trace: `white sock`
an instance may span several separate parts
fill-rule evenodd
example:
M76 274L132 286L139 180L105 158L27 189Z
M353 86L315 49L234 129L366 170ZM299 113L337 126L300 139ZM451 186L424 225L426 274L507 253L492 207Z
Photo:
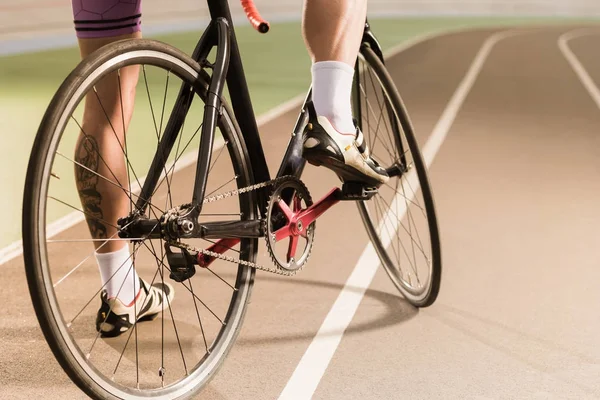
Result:
M352 118L351 95L352 85L353 81L354 69L346 63L337 61L323 61L312 64L312 92L313 102L317 115L326 117L331 123L335 129L342 133L346 134L355 132L355 127Z
M118 297L125 305L132 304L140 289L139 278L133 266L133 259L130 255L129 245L126 245L121 249L114 252L106 253L95 253L100 272L102 284L107 284L103 287L107 290L108 298Z

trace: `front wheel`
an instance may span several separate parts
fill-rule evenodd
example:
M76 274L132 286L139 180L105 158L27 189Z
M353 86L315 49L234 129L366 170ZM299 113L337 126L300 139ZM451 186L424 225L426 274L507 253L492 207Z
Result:
M381 61L369 47L362 46L356 66L353 93L353 111L368 144L372 156L392 177L371 200L358 202L359 211L371 241L389 277L404 297L412 304L418 307L430 306L436 299L439 291L441 278L441 252L437 221L432 193L428 179L426 166L423 160L405 107L392 80Z
M91 237L84 216L91 228L118 229L116 220L103 215L100 207L107 196L100 196L100 185L116 188L126 195L127 208L124 217L133 211L157 221L166 211L191 200L203 111L209 77L199 64L181 52L165 44L148 40L129 40L106 46L86 59L69 75L52 100L39 129L29 163L23 206L23 240L25 264L30 293L40 325L53 353L69 377L90 397L102 399L180 399L192 397L214 376L236 339L248 304L254 277L254 269L218 260L182 283L171 282L176 294L172 301L161 301L161 310L148 322L128 320L132 328L115 338L102 338L95 326L103 290L94 255L94 245L123 241L131 246L132 267L149 284L169 281L169 270L163 240L144 237L122 240L118 234ZM240 130L229 107L224 105L218 124L207 181L207 196L253 184L251 163ZM251 193L202 207L201 221L256 219L257 204ZM139 202L140 190L168 126L177 122L171 153L163 155L160 178L144 202ZM133 68L139 71L133 118L127 122L123 116L123 96L132 94L121 89L121 75ZM86 158L79 162L75 155L79 137L91 138L93 134L105 140L118 140L122 146L118 152L106 153L91 145L85 147ZM256 255L257 239L245 239L230 250L237 259L254 262ZM83 116L85 101L104 111L93 124ZM85 189L96 197L82 205L81 191L76 184L75 175L87 179ZM206 248L212 244L201 239L190 239L190 246ZM124 163L123 174L114 169L115 161L109 165L108 158ZM106 91L107 82L117 85L118 90ZM189 107L187 112L181 106L182 97ZM133 315L141 315L143 303ZM137 207L140 203L148 203L144 210Z

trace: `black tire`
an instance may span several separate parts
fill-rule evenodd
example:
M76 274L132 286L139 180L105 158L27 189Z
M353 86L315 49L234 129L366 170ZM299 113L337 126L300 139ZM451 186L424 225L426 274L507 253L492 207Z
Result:
M184 399L192 396L203 388L215 374L231 348L239 332L249 301L255 273L254 269L238 265L231 264L231 282L235 281L229 307L224 309L225 317L221 326L215 330L214 342L194 368L180 380L163 387L140 389L111 381L110 376L102 375L92 361L87 359L65 320L55 292L49 264L46 231L46 213L48 189L57 149L70 113L74 110L91 87L104 75L128 65L140 64L167 71L190 85L194 84L196 95L203 100L208 86L207 75L196 62L183 53L165 44L149 40L127 40L104 47L83 61L66 79L50 103L37 134L29 162L24 195L22 224L25 267L30 293L37 317L45 337L53 353L68 376L89 396L100 399L145 398ZM218 126L223 136L237 178L233 184L241 187L253 184L252 166L240 130L229 106L225 104ZM247 194L240 196L239 205L243 219L255 219L257 206L254 195ZM257 239L241 241L239 258L251 262L255 260L257 249ZM136 348L137 352L137 327L136 323Z
M369 145L373 157L386 169L393 163L405 170L400 176L392 177L388 183L380 188L379 193L371 200L357 203L365 227L384 268L394 284L408 302L418 307L425 307L433 304L439 293L441 278L441 249L434 203L425 165L406 109L396 88L384 65L369 46L362 46L356 68L353 95L354 113ZM420 262L428 272L427 282L422 284L416 270L419 266L417 258L424 258ZM395 204L397 211L400 197L404 199L404 215L395 214L391 206ZM416 278L411 278L411 272L402 271L402 259L407 258ZM416 222L411 207L418 208L418 214L423 214L424 221ZM377 116L369 97L375 98L381 114ZM388 130L388 141L383 140L380 131L381 126ZM402 232L409 235L409 244L403 243L399 236ZM418 225L429 232L421 237L416 229ZM383 197L387 189L392 195L392 200L386 201ZM422 243L425 236L429 239L429 252ZM416 289L412 279L416 279L420 287ZM391 215L390 222L391 230L385 219ZM397 235L398 240L394 243L392 233ZM421 194L422 203L415 198ZM423 257L416 257L419 252L423 253ZM410 188L412 192L407 194L406 188ZM412 237L414 228L417 237ZM397 189L400 185L402 189L402 193ZM409 260L412 254L414 263Z

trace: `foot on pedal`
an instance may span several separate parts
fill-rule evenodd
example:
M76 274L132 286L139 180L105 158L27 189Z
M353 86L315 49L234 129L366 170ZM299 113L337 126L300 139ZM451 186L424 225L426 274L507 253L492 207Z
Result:
M367 200L371 199L374 195L378 193L378 189L373 187L365 186L365 184L360 182L345 182L342 187L342 196L341 200L354 200L352 201L361 200Z

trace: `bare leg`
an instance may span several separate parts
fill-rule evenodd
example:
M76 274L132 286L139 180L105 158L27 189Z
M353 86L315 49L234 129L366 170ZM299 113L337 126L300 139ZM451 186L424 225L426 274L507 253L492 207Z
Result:
M130 211L128 168L125 161L126 133L133 114L136 84L138 80L139 66L124 67L106 76L95 85L95 90L86 95L82 127L75 151L75 160L86 168L76 166L75 173L77 187L91 235L95 239L106 239L117 235L117 218L127 216ZM125 305L132 304L140 289L139 278L133 264L128 243L122 241L94 242L101 280L109 298L117 298ZM103 46L119 39L142 37L140 32L112 37L79 39L82 58ZM120 188L106 181L106 179L118 184Z
M105 239L117 236L117 220L128 215L131 210L130 182L135 178L129 177L126 151L133 150L126 143L127 132L133 114L136 88L140 69L138 65L122 68L102 78L86 96L81 130L75 150L75 159L81 166L75 166L76 184L91 235L95 239ZM95 242L96 254L103 291L101 295L102 302L96 318L96 329L109 336L118 335L129 329L136 318L134 305L140 300L143 305L152 291L151 302L144 315L156 314L157 300L161 298L172 300L174 293L169 285L151 287L137 275L128 241ZM72 0L74 18L82 59L103 46L122 39L141 38L141 0Z
M365 23L367 6L367 0L306 0L303 17L303 32L306 45L313 62L312 71L313 102L316 113L327 118L338 132L345 134L352 134L355 130L352 117L351 92L355 64Z
M80 135L76 150L76 161L88 168L129 190L129 184L124 154L125 144L125 134L132 116L135 96L135 89L140 69L136 66L123 68L117 73L113 73L103 79L95 86L96 90L86 96L82 127L83 131ZM126 216L129 212L129 199L125 191L109 183L83 168L77 167L76 172L76 180L83 207L88 215L87 222L94 239L104 239L112 236L118 231L114 228L118 218ZM141 37L141 32L109 38L79 39L81 54L84 58L94 51L107 44L120 39ZM112 241L98 249L99 253L113 252L124 247L124 242ZM96 247L102 246L102 242L95 242Z
M389 179L385 170L370 158L368 147L361 131L354 124L352 116L351 94L354 81L354 67L357 57L366 19L367 0L305 0L303 19L303 33L307 48L313 62L312 69L312 104L308 105L310 123L305 131L303 147L303 157L310 163L318 166L322 165L333 170L342 181L360 182L376 188Z
M353 67L357 56L366 18L367 6L367 0L305 0L302 26L305 43L313 62L328 61L341 61Z

